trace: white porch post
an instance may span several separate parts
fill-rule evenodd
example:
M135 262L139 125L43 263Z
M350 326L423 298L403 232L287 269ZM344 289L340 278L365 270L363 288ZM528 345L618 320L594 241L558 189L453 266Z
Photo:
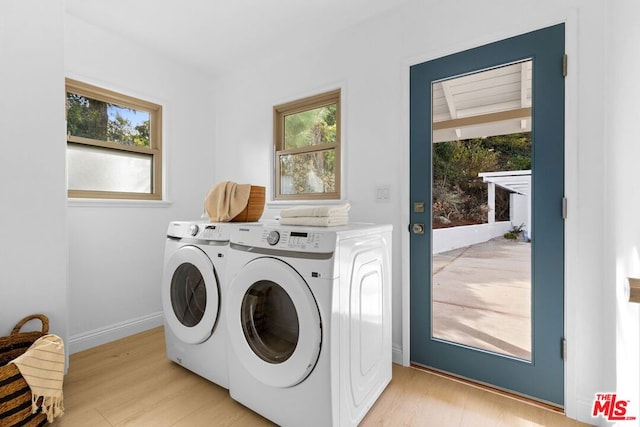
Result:
M489 181L488 186L488 209L489 207L488 216L488 223L495 223L495 183Z

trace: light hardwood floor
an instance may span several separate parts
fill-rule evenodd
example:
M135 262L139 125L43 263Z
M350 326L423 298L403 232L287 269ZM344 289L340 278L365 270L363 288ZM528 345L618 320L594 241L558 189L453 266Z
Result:
M70 367L64 383L65 415L54 422L55 427L166 426L198 427L221 426L247 427L274 425L267 420L247 409L230 398L226 390L211 383L166 359L162 327L120 340L70 356ZM394 365L392 381L360 426L427 426L443 427L454 426L493 427L546 426L584 426L557 413L476 388L441 376L415 369Z

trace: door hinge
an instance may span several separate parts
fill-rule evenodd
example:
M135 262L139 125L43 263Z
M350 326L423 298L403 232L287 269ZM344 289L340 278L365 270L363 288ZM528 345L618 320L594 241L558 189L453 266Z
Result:
M563 361L566 361L567 359L567 343L566 338L562 338L561 343L561 357Z
M566 220L567 218L568 203L566 197L563 197L562 200L562 216L563 220Z
M563 77L566 77L568 72L568 58L567 54L564 54L563 56L562 63L562 67Z

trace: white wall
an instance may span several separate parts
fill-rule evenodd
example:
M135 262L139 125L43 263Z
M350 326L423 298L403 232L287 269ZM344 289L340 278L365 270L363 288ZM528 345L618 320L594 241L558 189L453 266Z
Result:
M513 228L511 221L498 221L500 222L489 223L434 229L432 233L432 254L437 254L485 242L497 237L502 236L507 232Z
M184 67L155 53L149 48L132 44L127 40L66 14L64 34L64 71L66 76L161 104L163 108L163 136L166 203L152 202L69 202L69 320L70 348L73 352L162 324L160 290L166 229L170 220L198 219L202 212L203 200L213 183L215 118L213 80L198 71Z
M407 291L408 243L408 69L409 65L560 22L567 22L567 51L570 55L569 74L567 78L567 160L566 187L569 200L569 216L566 229L566 326L569 356L566 373L566 410L569 415L593 423L590 414L594 394L603 388L603 360L605 351L600 338L616 326L602 312L604 269L603 151L604 43L605 1L550 0L536 1L493 0L490 4L468 0L453 2L426 2L410 0L395 10L310 46L300 46L288 39L283 50L277 48L221 77L217 82L216 179L266 184L271 191L272 105L336 87L343 87L344 165L344 197L352 202L351 220L393 223L394 227L393 341L396 354L406 348L402 330L407 314L402 312L403 286ZM391 202L386 204L376 203L374 197L376 185L390 185ZM225 161L237 152L241 154L242 164Z
M630 400L631 414L640 418L640 316L638 304L629 303L624 291L627 277L640 277L640 208L638 162L640 155L637 125L640 114L640 85L637 80L640 69L640 59L636 53L640 38L640 28L636 20L640 13L640 4L635 0L620 0L612 3L608 12L607 27L607 78L606 105L607 109L606 126L607 149L605 153L606 159L606 181L608 190L604 205L607 219L605 223L607 253L604 307L609 329L602 342L607 348L605 363L607 379L606 386L609 390L617 391L620 399ZM621 422L620 425L640 425L637 419L635 423Z
M7 335L18 320L29 314L42 313L49 317L51 332L67 339L67 241L64 138L64 105L61 101L64 95L63 70L63 12L61 0L11 0L0 2L0 56L2 63L0 70L0 124L2 149L0 153L0 222L2 226L0 252L0 335ZM32 324L33 329L38 328L40 324Z

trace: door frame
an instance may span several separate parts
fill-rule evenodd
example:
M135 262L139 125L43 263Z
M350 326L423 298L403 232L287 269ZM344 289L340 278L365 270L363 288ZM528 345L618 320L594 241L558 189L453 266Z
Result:
M565 223L564 237L565 241L564 266L565 285L564 294L564 335L568 342L564 374L564 412L568 417L577 418L579 414L589 412L592 401L582 401L577 394L577 366L572 351L576 350L571 344L576 334L575 315L579 299L579 283L577 278L578 258L578 232L577 215L571 215L571 200L577 200L578 192L578 79L575 70L578 63L578 10L573 8L551 15L528 17L527 24L514 25L489 35L472 39L453 45L431 50L406 60L402 65L403 134L403 167L401 203L401 245L402 297L402 341L401 348L394 348L394 362L406 366L410 365L410 237L408 230L410 222L410 127L409 113L410 109L410 70L411 66L456 53L561 23L565 23L565 51L569 59L568 73L565 79L565 196L568 201L568 213Z

